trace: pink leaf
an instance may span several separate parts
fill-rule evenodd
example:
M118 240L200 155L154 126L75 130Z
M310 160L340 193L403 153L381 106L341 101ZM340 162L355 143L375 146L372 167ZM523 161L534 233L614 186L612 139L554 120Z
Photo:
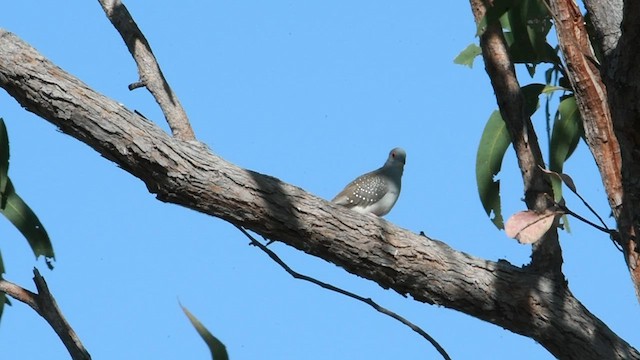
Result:
M505 229L507 236L517 239L520 244L531 244L537 242L550 229L554 222L556 215L553 211L547 211L543 213L538 213L531 210L527 210L515 214L508 219L505 225Z

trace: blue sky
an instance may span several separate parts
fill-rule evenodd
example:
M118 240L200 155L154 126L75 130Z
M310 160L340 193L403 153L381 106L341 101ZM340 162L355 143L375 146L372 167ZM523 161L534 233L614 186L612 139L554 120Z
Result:
M401 197L387 218L398 226L439 239L456 249L491 260L505 259L517 265L528 263L530 251L493 227L482 209L475 186L475 155L482 128L497 104L480 60L472 70L453 64L452 59L476 38L469 3L410 1L398 3L366 2L221 1L139 2L125 3L149 40L167 78L182 101L198 137L216 153L241 166L279 178L329 200L354 177L382 165L390 149L399 145L408 152ZM8 279L32 290L32 267L40 268L65 315L95 359L208 359L208 351L178 306L179 299L227 346L232 359L326 359L439 358L435 350L411 330L355 301L292 278L224 221L155 200L144 184L76 140L24 110L0 90L0 115L7 122L12 152L10 174L18 191L39 215L52 239L57 256L56 269L48 272L42 260L35 262L25 240L5 221L0 221L0 244ZM55 63L104 94L167 128L155 102L145 90L127 91L127 85L137 80L136 68L120 37L105 17L97 1L37 2L28 0L7 2L0 13L0 26L18 35ZM454 311L413 301L332 265L275 242L271 248L298 271L371 298L424 328L456 359L552 359L535 341ZM640 342L635 322L640 313L623 260L605 235L572 220L572 234L560 234L570 289L587 307L632 345ZM14 301L0 321L0 346L6 359L68 359L68 354L50 327L27 306ZM565 168L583 195L604 218L609 214L605 193L588 149L582 143ZM500 176L505 217L524 208L519 172L510 149ZM588 215L577 199L567 196L570 209ZM545 139L543 118L535 119L539 137Z

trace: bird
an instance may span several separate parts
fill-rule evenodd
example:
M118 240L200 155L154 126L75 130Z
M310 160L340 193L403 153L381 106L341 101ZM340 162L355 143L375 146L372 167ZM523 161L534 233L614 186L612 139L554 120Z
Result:
M406 160L406 153L401 147L396 147L390 151L388 158L383 166L378 169L365 174L358 177L347 185L331 202L346 207L363 214L370 213L380 217L388 214L398 199L401 188L401 180L403 173Z

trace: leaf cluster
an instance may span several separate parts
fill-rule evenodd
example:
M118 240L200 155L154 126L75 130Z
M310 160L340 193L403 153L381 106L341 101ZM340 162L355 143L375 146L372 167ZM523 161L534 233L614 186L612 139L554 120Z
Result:
M568 81L559 53L558 46L551 45L548 40L553 24L547 4L541 0L495 0L477 26L477 35L481 36L487 28L488 24L500 22L511 60L516 64L523 64L531 79L542 77L535 74L539 67L544 67L544 82L533 82L521 87L521 93L524 98L526 115L532 117L541 107L540 97L544 97L544 116L549 147L547 155L549 168L553 172L562 173L562 168L574 151L584 134L573 91ZM480 199L487 214L496 227L503 230L504 224L501 207L499 174L504 157L511 141L501 114L497 109L489 117L480 140L476 160L476 178ZM481 48L475 44L471 44L454 59L455 63L472 66L474 58L481 53ZM555 201L562 202L562 184L556 177L551 177ZM559 93L558 99L553 97Z

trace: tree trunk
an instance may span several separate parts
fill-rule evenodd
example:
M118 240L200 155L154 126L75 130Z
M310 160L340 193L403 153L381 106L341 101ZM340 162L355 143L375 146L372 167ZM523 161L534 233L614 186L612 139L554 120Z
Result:
M601 64L597 65L584 20L577 5L571 0L552 0L550 3L556 26L560 46L567 65L567 72L574 88L584 126L587 142L599 168L612 212L616 220L618 235L614 240L621 243L637 296L640 302L640 261L638 239L640 232L640 23L640 4L636 1L584 1L590 13L591 25L594 30L595 48L599 49Z

